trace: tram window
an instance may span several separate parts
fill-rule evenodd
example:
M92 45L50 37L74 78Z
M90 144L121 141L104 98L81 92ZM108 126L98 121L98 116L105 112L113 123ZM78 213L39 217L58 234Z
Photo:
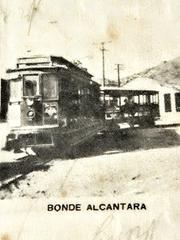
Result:
M155 95L150 95L150 103L158 104L158 94L153 94Z
M28 75L24 76L24 96L34 96L39 94L39 85L38 76L36 75Z
M175 93L175 97L176 111L179 112L180 112L180 93Z
M156 94L152 96L154 96L154 103L157 104L158 104L159 100L158 97L159 99L158 94Z
M62 78L61 81L61 91L66 92L70 90L70 81L68 79L64 78Z
M164 100L165 108L165 112L171 112L171 98L170 94L164 94Z
M140 104L142 105L146 102L145 101L144 95L139 95Z
M138 96L134 96L134 98L133 98L135 103L139 104L138 103Z
M154 95L150 95L150 103L154 103L155 102L154 99Z
M47 99L53 99L57 98L57 79L56 75L50 74L45 74L42 76L43 82L43 90L44 98Z

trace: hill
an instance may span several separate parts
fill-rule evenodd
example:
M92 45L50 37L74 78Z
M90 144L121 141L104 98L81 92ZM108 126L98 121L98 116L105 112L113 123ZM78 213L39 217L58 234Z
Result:
M123 79L123 82L126 83L138 77L149 78L156 80L161 84L163 85L165 84L169 84L177 86L180 86L180 57L178 57L174 59L169 61L164 61L160 64L154 67L147 69L144 71L134 74Z

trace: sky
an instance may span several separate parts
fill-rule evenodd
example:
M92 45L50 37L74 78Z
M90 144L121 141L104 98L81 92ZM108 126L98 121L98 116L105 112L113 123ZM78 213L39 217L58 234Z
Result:
M102 41L106 42L105 46L107 50L105 53L105 70L106 78L116 80L117 78L117 72L115 69L115 63L123 64L124 68L121 72L121 77L127 76L158 64L165 60L169 60L174 58L180 56L180 0L79 0L0 0L0 74L3 76L6 69L15 67L16 58L31 55L53 55L62 56L71 61L79 59L93 76L95 80L102 78L102 60L100 48L100 44Z

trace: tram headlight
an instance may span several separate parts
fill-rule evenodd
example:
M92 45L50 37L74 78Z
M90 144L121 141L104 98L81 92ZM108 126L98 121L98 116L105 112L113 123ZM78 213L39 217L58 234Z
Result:
M34 99L28 98L27 97L26 102L27 106L32 106L34 103Z
M30 109L27 113L27 116L29 120L31 120L35 117L35 113L34 109Z

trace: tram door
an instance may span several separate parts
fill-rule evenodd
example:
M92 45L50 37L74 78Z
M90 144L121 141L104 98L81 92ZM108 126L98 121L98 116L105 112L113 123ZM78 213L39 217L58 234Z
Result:
M6 120L7 116L8 107L9 95L9 82L5 80L1 80L1 102L0 115L0 119L2 120Z

